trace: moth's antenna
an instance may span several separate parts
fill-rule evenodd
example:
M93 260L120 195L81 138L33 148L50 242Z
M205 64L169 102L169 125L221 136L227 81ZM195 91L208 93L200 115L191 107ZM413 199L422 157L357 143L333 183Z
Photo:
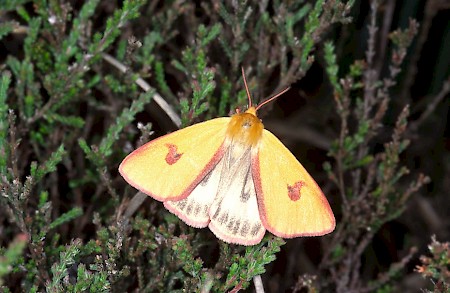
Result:
M270 98L264 101L256 107L256 111L266 104L272 101L280 96L286 92L291 88L289 87L286 88L277 94Z
M246 79L244 69L245 68L241 67L243 79L244 83L248 98L249 102L248 104L250 109L251 106L252 108L252 102L250 93L248 88Z
M272 101L280 96L286 92L291 88L289 87L288 87L277 94L270 98L262 102L261 104L257 105L256 109L255 109L256 111L266 104ZM251 106L252 108L252 101L250 93L248 87L245 75L244 69L245 68L241 67L243 79L249 102L248 104L250 109Z

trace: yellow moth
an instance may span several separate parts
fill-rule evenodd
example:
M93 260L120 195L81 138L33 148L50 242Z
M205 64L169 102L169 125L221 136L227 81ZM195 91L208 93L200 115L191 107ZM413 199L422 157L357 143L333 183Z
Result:
M119 168L119 172L129 184L155 199L163 202L165 207L189 225L198 228L208 227L220 239L229 243L248 245L254 245L260 242L267 230L279 237L288 238L303 236L319 236L332 232L335 227L335 218L327 200L318 185L294 156L273 134L264 128L263 124L256 114L261 107L286 91L286 90L255 107L251 105L251 98L243 72L244 81L249 101L249 109L243 113L237 113L231 117L223 117L196 124L166 135L149 142L131 153L124 159Z

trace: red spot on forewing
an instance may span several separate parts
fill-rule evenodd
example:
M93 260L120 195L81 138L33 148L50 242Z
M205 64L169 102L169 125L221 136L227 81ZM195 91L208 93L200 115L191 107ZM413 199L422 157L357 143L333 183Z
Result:
M288 191L288 195L289 197L292 201L296 201L300 199L301 195L301 188L307 184L303 181L298 181L292 186L288 185L287 187Z
M181 157L184 154L182 153L178 153L177 146L173 144L166 144L166 145L168 148L168 152L165 158L167 164L172 165L176 163Z

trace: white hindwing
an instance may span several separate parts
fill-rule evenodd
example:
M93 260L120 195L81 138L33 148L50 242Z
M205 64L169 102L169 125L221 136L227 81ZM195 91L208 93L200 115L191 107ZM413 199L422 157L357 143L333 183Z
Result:
M208 226L217 237L225 241L245 245L252 245L260 242L265 233L265 229L260 219L257 202L256 194L251 171L251 147L245 147L238 143L231 142L219 162L205 177L187 198L179 201L168 201L164 202L165 207L191 226L200 228Z

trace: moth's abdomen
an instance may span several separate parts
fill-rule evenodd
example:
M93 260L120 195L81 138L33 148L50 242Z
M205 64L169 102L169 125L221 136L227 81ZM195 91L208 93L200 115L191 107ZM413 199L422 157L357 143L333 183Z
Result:
M227 138L235 142L238 142L246 146L256 146L261 139L264 126L263 124L256 115L254 108L251 108L244 113L236 114L232 116L227 129Z

